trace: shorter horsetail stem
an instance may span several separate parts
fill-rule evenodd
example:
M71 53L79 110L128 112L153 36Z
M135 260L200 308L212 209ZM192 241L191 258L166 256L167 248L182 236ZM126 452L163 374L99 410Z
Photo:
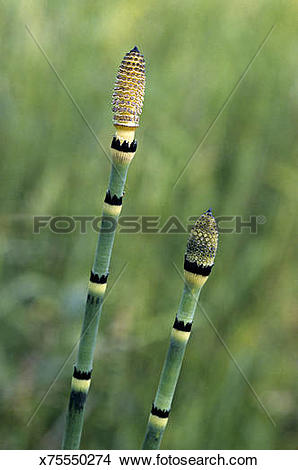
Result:
M167 423L176 386L179 376L186 347L189 339L194 316L201 289L207 280L213 266L217 248L218 238L218 232L215 219L212 214L211 209L209 209L199 217L191 231L186 250L184 264L184 276L185 280L184 287L178 311L174 323L170 339L170 343L162 371L157 392L152 407L147 427L145 438L143 445L143 449L159 449L160 445Z
M101 311L109 273L110 262L117 224L122 207L122 201L128 169L137 149L137 143L134 139L136 129L139 125L139 118L142 110L145 82L145 62L137 47L134 47L124 58L119 69L113 95L113 123L115 127L115 133L111 145L112 167L110 177L109 186L104 200L102 221L93 265L89 281L85 311L79 346L79 350L71 384L71 390L64 437L63 444L63 449L79 449L83 424L85 404L91 380L94 353Z

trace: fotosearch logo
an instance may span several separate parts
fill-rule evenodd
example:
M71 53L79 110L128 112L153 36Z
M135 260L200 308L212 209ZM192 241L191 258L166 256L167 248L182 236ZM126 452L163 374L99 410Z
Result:
M56 234L68 234L77 231L81 234L85 234L91 230L96 232L111 233L117 229L118 233L131 234L182 234L189 233L198 216L192 216L187 219L186 223L181 221L176 215L169 216L166 220L162 220L161 216L120 216L119 218L110 216L65 216L37 215L33 217L33 234L39 234L43 231L48 230ZM253 234L257 234L260 225L264 225L267 221L266 217L262 215L250 215L246 216L238 215L227 215L216 217L219 233L224 234L235 233L239 234L245 232Z

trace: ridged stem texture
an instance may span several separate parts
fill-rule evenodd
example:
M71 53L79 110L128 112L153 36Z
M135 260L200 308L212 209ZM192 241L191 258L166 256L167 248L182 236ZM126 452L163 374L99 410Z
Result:
M143 444L143 449L159 449L167 424L170 411L187 344L189 339L194 316L202 286L204 285L211 271L213 265L217 247L218 233L215 219L212 214L210 209L200 216L192 230L189 238L185 255L184 268L184 276L185 280L183 293L181 299L171 334L170 343L161 374L157 392L152 407L147 426L145 437Z
M112 166L108 190L104 202L102 221L88 287L87 297L78 353L71 384L71 389L62 449L79 449L84 419L85 404L88 392L90 386L96 340L109 271L111 256L118 220L122 206L122 201L128 168L138 146L134 139L135 129L139 124L139 118L142 108L145 80L144 58L135 46L124 58L120 66L113 95L113 110L114 114L113 121L116 131L111 146Z
M90 383L93 364L93 360L97 334L109 269L116 228L118 219L118 215L110 215L104 208L102 219L93 266L91 273L86 302L83 324L80 338L78 354L73 377L63 444L63 449L79 449L83 424L85 404ZM113 163L108 193L121 199L123 192L129 164L125 163L117 164Z
M186 325L189 324L189 328L192 323L200 292L200 288L196 286L192 287L185 282L184 288L179 308L170 339L170 343L162 371L157 392L155 398L147 428L144 442L143 449L159 449L162 438L167 425L168 417L171 407L185 352L187 344L189 339L190 331L182 331L175 328L179 322Z

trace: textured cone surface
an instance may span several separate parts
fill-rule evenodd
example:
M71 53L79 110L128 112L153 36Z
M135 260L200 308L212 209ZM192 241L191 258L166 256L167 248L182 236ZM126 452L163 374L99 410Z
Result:
M199 217L191 231L186 250L186 259L190 262L194 262L198 265L207 266L213 266L218 242L218 231L216 221L210 209Z
M126 54L120 66L117 77L113 95L112 108L113 114L113 123L116 125L132 127L138 127L144 99L145 81L145 62L143 56L136 47Z

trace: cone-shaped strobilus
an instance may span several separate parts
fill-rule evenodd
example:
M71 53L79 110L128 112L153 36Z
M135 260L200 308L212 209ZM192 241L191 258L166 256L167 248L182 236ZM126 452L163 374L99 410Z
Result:
M181 368L186 347L189 339L194 316L201 289L207 280L214 264L218 241L218 232L216 222L211 210L209 209L199 217L191 231L186 250L184 262L184 288L176 317L174 323L170 339L170 343L161 374L158 389L152 407L147 427L145 438L143 445L143 449L159 449L162 438L167 424L172 402L174 395Z
M63 449L79 449L83 424L85 404L90 384L93 364L93 358L102 306L108 278L111 257L117 223L122 207L122 199L129 166L136 152L137 144L135 138L135 131L138 126L143 104L145 85L145 62L137 47L134 47L123 59L119 69L113 95L113 123L115 127L115 133L111 146L111 159L112 165L109 184L103 206L103 216L88 288L85 312L80 339L78 355L74 369L63 444Z

